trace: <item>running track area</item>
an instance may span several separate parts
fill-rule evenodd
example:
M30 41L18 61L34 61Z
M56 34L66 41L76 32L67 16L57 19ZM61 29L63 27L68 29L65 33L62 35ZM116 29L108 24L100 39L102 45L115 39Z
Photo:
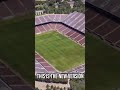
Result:
M3 19L5 19L16 16L29 12L33 11L34 9L34 0L0 0L0 20Z
M1 62L0 63L0 86L1 84L0 88L3 87L10 88L8 89L4 89L7 90L35 90L22 79L17 75L7 66Z
M76 12L72 12L74 13L66 14L55 14L40 16L35 18L35 34L40 34L50 31L54 31L54 30L63 35L67 37L78 44L84 47L85 47L85 18L84 14ZM41 55L36 52L35 53L35 70L36 72L34 73L51 73L60 72L58 71L44 59ZM78 73L84 73L85 71L85 65L82 65L78 66L78 67L71 70L65 72Z

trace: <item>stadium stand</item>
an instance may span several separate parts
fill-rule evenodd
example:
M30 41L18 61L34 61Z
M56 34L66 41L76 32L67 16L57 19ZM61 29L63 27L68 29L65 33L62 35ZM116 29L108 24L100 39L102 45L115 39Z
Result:
M33 11L34 11L34 2L33 0L29 0L29 3L28 0L0 0L0 20L2 20L12 18L16 16L25 15L23 14L29 13ZM11 68L7 66L0 61L0 90L34 90L31 86L26 83L22 78L10 69Z
M51 66L41 55L36 52L35 53L35 73L53 73L58 72L54 69L55 68Z
M105 3L103 0L97 1L99 0L86 0L86 9L87 7L85 14L86 12L86 29L89 33L90 32L99 37L104 41L108 43L110 45L118 49L120 49L120 24L119 24L120 22L119 21L120 19L118 19L120 15L120 8L118 8L116 7L119 1L120 0L113 1L115 0L107 0ZM110 11L114 9L115 10L114 12ZM115 9L116 8L116 11Z
M35 75L38 73L56 73L60 72L58 71L53 67L41 56L39 55L41 54L35 53ZM66 71L63 73L68 73L66 72L71 73L85 73L85 65L83 64L77 67L72 69L72 70Z
M61 23L70 27L73 29L75 29L81 32L81 33L85 33L85 15L82 13L77 12L73 12L73 13L68 14L70 15L64 14L58 14L46 15L38 17L35 18L35 25L37 25L49 23Z
M79 66L78 67L73 69L67 72L70 73L85 73L85 65L84 64Z
M0 79L0 90L12 90L5 82Z
M69 37L70 39L83 46L85 46L85 19L84 14L78 13L79 12L74 12L68 15L61 14L57 15L56 14L50 15L46 15L38 17L35 18L35 33L38 34L49 31L50 30L57 30L57 31L65 36ZM69 20L69 19L72 20L72 23L74 23L73 27L70 21ZM75 20L79 18L81 20Z
M13 69L12 71L8 66L7 67L4 63L0 62L0 90L34 90L31 86L26 83L20 76L19 78L19 74L18 76L14 71L13 73Z
M34 1L33 0L29 0L29 3L28 0L1 0L0 5L0 20L3 19L5 19L16 16L17 14L17 16L22 14L22 15L26 13L30 12L34 10Z
M39 16L36 16L35 21L35 34L39 34L54 30L67 37L80 45L85 46L85 15L82 13L76 12L72 12L74 13L66 14L51 14ZM58 71L53 67L47 63L41 55L37 53L35 53L35 70L36 72L35 73L49 73L60 72ZM68 72L75 73L81 73L79 72L83 73L85 72L85 68L84 65L82 65L70 71L66 71ZM49 68L46 68L47 67Z
M99 10L104 10L106 14L107 13L113 15L119 18L120 18L120 3L119 5L120 1L118 0L109 0L103 1L105 0L98 0L100 1L96 0L86 0L86 3L93 6L95 8L99 8Z

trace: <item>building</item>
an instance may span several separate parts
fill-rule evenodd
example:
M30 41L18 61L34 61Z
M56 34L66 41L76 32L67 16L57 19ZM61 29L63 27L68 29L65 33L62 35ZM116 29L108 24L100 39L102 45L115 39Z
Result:
M44 14L44 10L37 10L39 11L35 11L35 14L36 16Z
M74 1L71 0L67 3L69 3L71 8L75 7L74 6Z

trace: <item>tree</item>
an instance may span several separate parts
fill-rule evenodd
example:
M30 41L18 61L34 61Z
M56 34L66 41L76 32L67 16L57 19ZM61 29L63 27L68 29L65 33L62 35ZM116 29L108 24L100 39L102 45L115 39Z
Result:
M63 90L63 88L60 88L60 90Z
M58 90L61 88L58 86L57 89Z
M52 90L54 88L52 84L51 87Z
M55 90L56 90L56 86L52 89Z
M39 90L39 89L35 87L35 90Z
M50 89L48 88L50 87L47 83L46 88L46 89Z
M85 85L84 81L80 83L81 79L73 79L71 80L70 81L70 89L73 90L85 90Z
M62 0L49 0L45 1L37 1L36 4L35 9L38 10L45 10L43 11L47 14L51 13L51 14L55 13L56 14L68 14L75 11L82 12L84 13L85 11L85 4L82 4L84 3L80 0L73 0L75 1L74 6L75 7L71 8L69 3L67 2L70 0L64 0L62 3ZM56 5L57 8L55 8Z

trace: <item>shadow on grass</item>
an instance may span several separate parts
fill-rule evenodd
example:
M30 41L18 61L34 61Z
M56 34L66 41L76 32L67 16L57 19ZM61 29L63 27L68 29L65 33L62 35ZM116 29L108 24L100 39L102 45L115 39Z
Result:
M107 45L103 42L95 37L87 33L86 36L86 90L117 90L114 88L120 87L120 51L118 51L115 49Z
M14 20L15 22L10 23L9 24L7 20L7 24L5 21L5 25L3 22L0 26L0 59L4 60L4 62L8 64L10 66L17 72L21 74L24 79L32 83L34 83L34 67L35 69L34 62L34 39L35 41L34 36L34 18L30 18L32 17L25 19L25 18L21 20ZM11 20L9 21L10 22L11 22Z

